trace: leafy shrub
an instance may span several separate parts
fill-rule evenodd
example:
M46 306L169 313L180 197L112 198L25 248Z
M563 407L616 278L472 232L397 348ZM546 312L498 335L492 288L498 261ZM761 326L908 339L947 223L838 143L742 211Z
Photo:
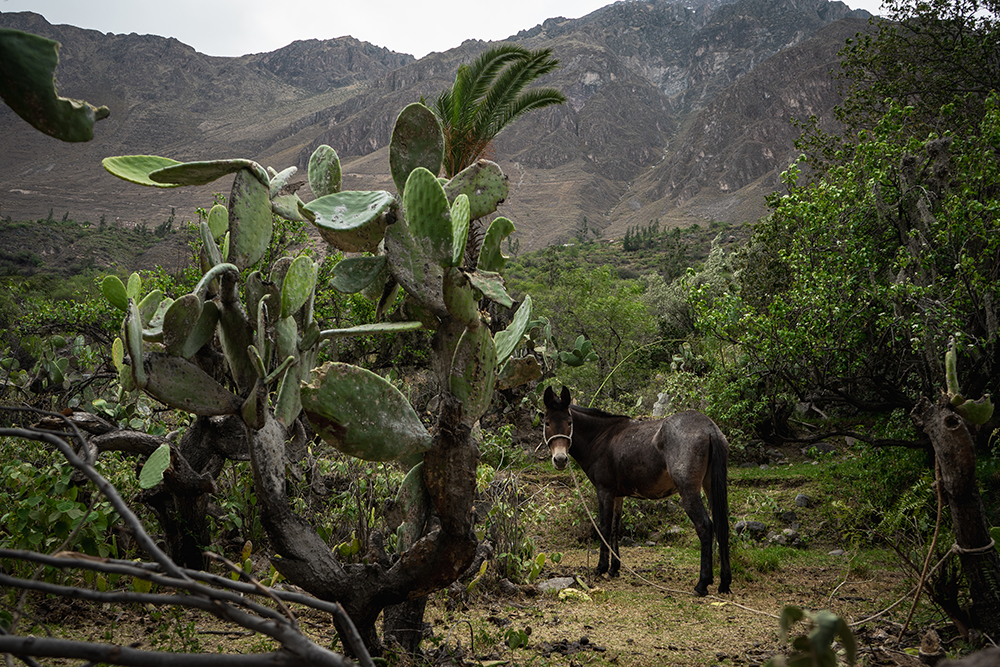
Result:
M0 547L49 553L56 549L72 550L98 557L118 557L118 545L111 529L117 519L117 514L106 500L97 501L90 507L90 494L73 482L73 468L66 463L44 453L42 459L31 461L16 459L5 465L0 473L0 506L6 511L0 518Z

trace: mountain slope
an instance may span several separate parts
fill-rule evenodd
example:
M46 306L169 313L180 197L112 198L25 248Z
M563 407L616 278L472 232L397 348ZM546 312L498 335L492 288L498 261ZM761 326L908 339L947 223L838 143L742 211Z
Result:
M539 83L563 90L570 102L522 118L496 138L494 155L511 178L512 192L502 212L515 221L523 250L567 240L584 219L610 237L659 217L663 227L713 219L741 221L762 210L763 195L789 161L796 132L787 122L790 116L827 115L837 98L828 74L845 39L868 26L842 3L823 0L748 0L681 4L664 0L613 3L578 20L554 18L509 38L529 48L551 48L563 66ZM34 13L0 14L0 24L61 40L60 93L112 107L112 118L98 123L95 140L86 146L65 145L37 134L4 107L0 107L0 141L6 148L0 155L0 217L36 218L68 210L76 220L101 217L157 225L176 207L179 219L193 219L195 207L210 204L212 191L227 191L227 184L162 191L123 184L103 172L98 161L108 154L154 153L184 160L245 156L280 169L292 163L304 168L315 145L332 145L344 159L346 188L392 188L387 163L387 144L395 116L403 106L422 97L431 98L452 81L457 66L474 58L488 44L470 39L458 48L418 60L348 38L296 42L274 52L231 58L207 57L172 39L134 35L111 35L65 26L51 26Z

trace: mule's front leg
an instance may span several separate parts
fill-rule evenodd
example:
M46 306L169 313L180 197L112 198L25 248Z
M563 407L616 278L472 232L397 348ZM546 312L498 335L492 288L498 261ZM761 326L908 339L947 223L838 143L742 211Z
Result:
M608 492L598 491L598 524L600 543L599 560L596 574L600 575L609 572L609 560L610 552L609 545L613 548L617 556L617 549L614 517L615 499L612 494ZM613 566L610 566L612 577L617 574L619 564L616 556Z

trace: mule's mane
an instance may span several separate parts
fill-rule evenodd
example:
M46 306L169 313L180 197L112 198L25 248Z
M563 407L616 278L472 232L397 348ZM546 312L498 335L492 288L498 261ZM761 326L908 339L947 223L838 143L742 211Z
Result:
M580 406L575 404L570 406L573 411L592 417L604 419L610 419L631 420L631 417L610 413L600 409Z

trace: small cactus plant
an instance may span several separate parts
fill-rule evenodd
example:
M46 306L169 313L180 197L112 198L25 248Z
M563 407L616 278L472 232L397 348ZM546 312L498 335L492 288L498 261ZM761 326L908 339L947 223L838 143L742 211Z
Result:
M478 308L484 297L511 307L500 273L505 261L499 245L514 229L506 217L493 219L481 246L468 253L470 221L493 213L507 195L507 179L496 164L481 160L449 180L439 179L443 148L440 123L427 108L415 103L399 113L390 148L391 169L400 197L385 191L341 191L341 162L332 148L320 146L309 160L308 180L317 198L307 203L281 190L295 168L274 172L246 159L183 163L155 156L123 156L105 159L105 169L124 180L155 187L203 184L235 172L228 208L216 205L201 226L203 276L193 292L173 300L153 291L143 296L137 277L126 284L111 276L101 285L106 298L124 313L123 334L115 349L123 385L140 389L168 405L200 416L236 416L246 430L258 494L267 509L265 525L279 553L274 565L289 581L342 602L368 640L374 638L374 622L388 598L401 602L414 591L430 592L455 580L474 553L476 541L469 520L477 454L468 432L491 403L497 375L523 338L531 316L531 299L525 297L508 329L493 337ZM303 433L297 422L303 415L326 441L344 453L369 460L396 460L413 467L399 496L407 519L398 533L398 562L384 574L391 594L357 595L357 585L316 580L317 567L338 582L348 576L340 565L301 567L300 563L327 559L310 552L322 541L293 518L284 495L284 442ZM308 257L284 258L264 270L252 270L267 248L272 232L272 214L314 225L326 241L342 251L376 253L343 259L333 270L333 289L382 295L381 313L393 302L383 297L403 288L410 320L337 330L320 330L313 318L318 266ZM434 371L447 399L436 436L431 436L401 393L382 377L355 366L330 362L316 369L318 354L325 341L349 335L390 334L418 328L434 329ZM442 527L428 534L426 518L434 510ZM478 257L476 266L465 265L465 257ZM225 374L215 361L225 359Z

